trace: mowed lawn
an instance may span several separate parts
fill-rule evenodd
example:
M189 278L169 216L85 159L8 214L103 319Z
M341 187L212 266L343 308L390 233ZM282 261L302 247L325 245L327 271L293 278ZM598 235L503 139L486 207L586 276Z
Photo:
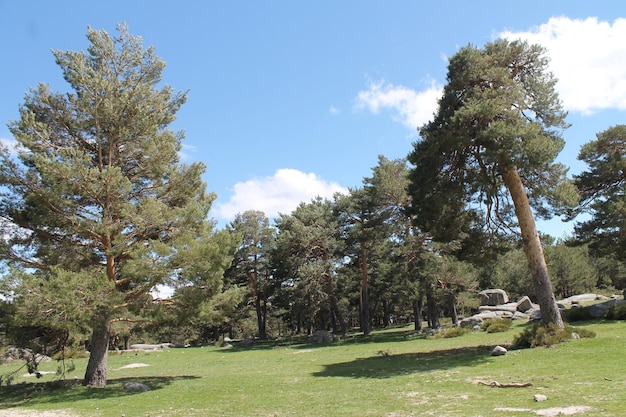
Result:
M86 359L74 360L75 370L69 374L65 384L49 382L59 378L49 373L38 379L19 374L12 387L2 387L0 394L0 410L64 410L76 416L430 416L513 416L556 415L626 416L626 322L607 322L575 324L597 332L596 338L574 340L554 347L509 351L505 356L495 357L489 355L494 345L508 345L526 326L518 323L505 333L476 332L449 339L434 339L412 333L411 326L376 332L368 339L356 334L347 340L324 346L308 345L303 338L228 348L208 347L164 350L157 352L127 352L109 355L109 383L105 389L86 388L79 385L86 365ZM128 382L140 382L152 387L149 392L126 393L123 386ZM533 383L529 388L494 388L478 382ZM58 362L40 364L40 371L56 371ZM0 366L0 374L5 374L17 367L14 363ZM546 395L547 401L535 402L534 394Z

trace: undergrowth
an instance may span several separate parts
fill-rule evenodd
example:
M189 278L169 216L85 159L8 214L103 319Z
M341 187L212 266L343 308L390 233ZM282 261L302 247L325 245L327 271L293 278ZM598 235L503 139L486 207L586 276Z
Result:
M512 325L512 320L508 319L487 319L481 324L480 328L488 333L496 333L508 331Z
M470 331L468 329L459 327L451 327L453 328L443 329L433 335L432 337L436 339L447 338L453 338L461 336L466 334Z
M544 346L548 347L577 338L592 338L596 336L595 332L582 328L576 328L566 325L564 329L559 329L555 324L550 324L546 327L536 322L532 327L527 328L514 338L511 346L516 349L531 348L540 346Z

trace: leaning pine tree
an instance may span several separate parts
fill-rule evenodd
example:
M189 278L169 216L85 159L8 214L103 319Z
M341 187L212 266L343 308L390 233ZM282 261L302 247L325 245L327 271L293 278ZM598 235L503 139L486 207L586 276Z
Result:
M52 92L45 84L31 90L20 108L20 119L8 125L18 144L16 160L6 147L0 154L0 216L4 229L0 256L12 266L11 280L15 302L32 321L46 325L63 320L77 322L76 326L90 333L90 356L84 379L85 386L102 386L106 384L107 354L111 324L153 304L151 293L155 285L197 280L200 275L211 275L218 292L220 271L227 265L230 245L214 244L216 235L207 216L215 195L207 192L201 177L205 169L202 163L179 164L182 135L167 129L187 96L160 85L165 64L155 54L153 48L143 49L141 38L130 35L125 25L119 25L119 37L111 37L106 32L88 29L90 45L86 52L53 51L54 56L72 90L66 94Z
M524 249L541 310L544 325L552 324L560 328L564 326L555 298L531 207L535 208L537 215L547 218L552 216L557 208L576 204L577 195L572 183L566 177L567 169L554 161L564 144L561 133L567 126L563 109L555 89L556 80L547 69L548 60L542 47L519 41L497 40L480 49L470 46L463 48L450 59L446 84L435 118L420 129L421 141L416 142L408 159L413 165L410 188L417 221L437 237L456 238L472 229L469 223L480 224L495 230L511 230L519 225ZM486 213L481 221L471 213Z

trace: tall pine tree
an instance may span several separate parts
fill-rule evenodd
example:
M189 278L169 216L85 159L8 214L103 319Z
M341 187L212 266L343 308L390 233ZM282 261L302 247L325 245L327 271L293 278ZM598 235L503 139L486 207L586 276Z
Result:
M205 167L200 163L181 165L178 155L184 134L167 129L187 96L161 84L165 63L155 55L154 47L143 49L141 38L130 35L125 25L118 25L119 37L89 28L87 37L90 43L86 52L52 51L70 88L68 94L56 93L43 83L29 92L20 108L20 119L8 124L19 146L18 161L5 148L0 155L0 215L11 229L5 228L1 257L31 277L15 284L17 304L37 295L42 314L64 308L83 318L91 330L90 357L84 380L86 386L106 385L107 352L111 323L131 306L140 307L150 303L150 292L157 284L170 283L178 279L193 280L194 275L213 274L228 262L226 249L209 244L214 233L207 216L215 195L206 193L202 175Z
M463 48L450 59L446 84L435 118L420 129L421 141L417 143L408 160L415 166L411 178L411 188L417 220L423 223L424 230L435 232L436 237L458 239L459 235L471 229L472 212L486 214L486 226L495 228L519 229L540 306L544 323L564 327L555 299L532 209L541 217L550 217L554 207L575 204L577 192L566 177L566 168L554 161L564 144L561 133L567 126L564 112L555 89L556 80L548 70L543 48L518 41L497 40L480 49L470 46Z

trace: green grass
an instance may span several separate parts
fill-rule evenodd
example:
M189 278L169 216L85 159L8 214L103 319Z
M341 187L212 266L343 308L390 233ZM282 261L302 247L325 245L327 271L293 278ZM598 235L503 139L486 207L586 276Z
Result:
M76 370L62 383L55 375L46 375L41 380L19 377L11 387L3 387L0 392L0 409L66 410L81 416L368 416L485 416L490 415L534 416L533 410L555 407L586 406L593 408L586 414L597 416L623 416L626 397L626 322L617 322L581 322L574 327L587 327L597 333L596 338L575 340L552 347L510 351L506 356L494 357L488 355L495 344L506 345L524 328L517 323L508 331L500 333L473 332L456 338L439 339L413 335L409 327L376 332L368 338L356 335L344 341L325 346L307 345L299 338L282 343L258 343L252 346L221 349L213 347L164 350L160 352L110 354L109 359L109 383L105 389L84 388L79 384L86 365L86 359L75 360ZM525 388L494 388L477 384L477 381L506 383L531 382L534 386ZM122 387L129 381L145 383L153 389L142 393L126 393ZM55 371L58 363L53 362L40 364L40 371ZM145 363L148 367L119 370L123 365ZM16 363L0 366L0 375L16 368ZM549 399L544 402L534 402L533 394L545 394ZM519 411L498 412L499 407Z

